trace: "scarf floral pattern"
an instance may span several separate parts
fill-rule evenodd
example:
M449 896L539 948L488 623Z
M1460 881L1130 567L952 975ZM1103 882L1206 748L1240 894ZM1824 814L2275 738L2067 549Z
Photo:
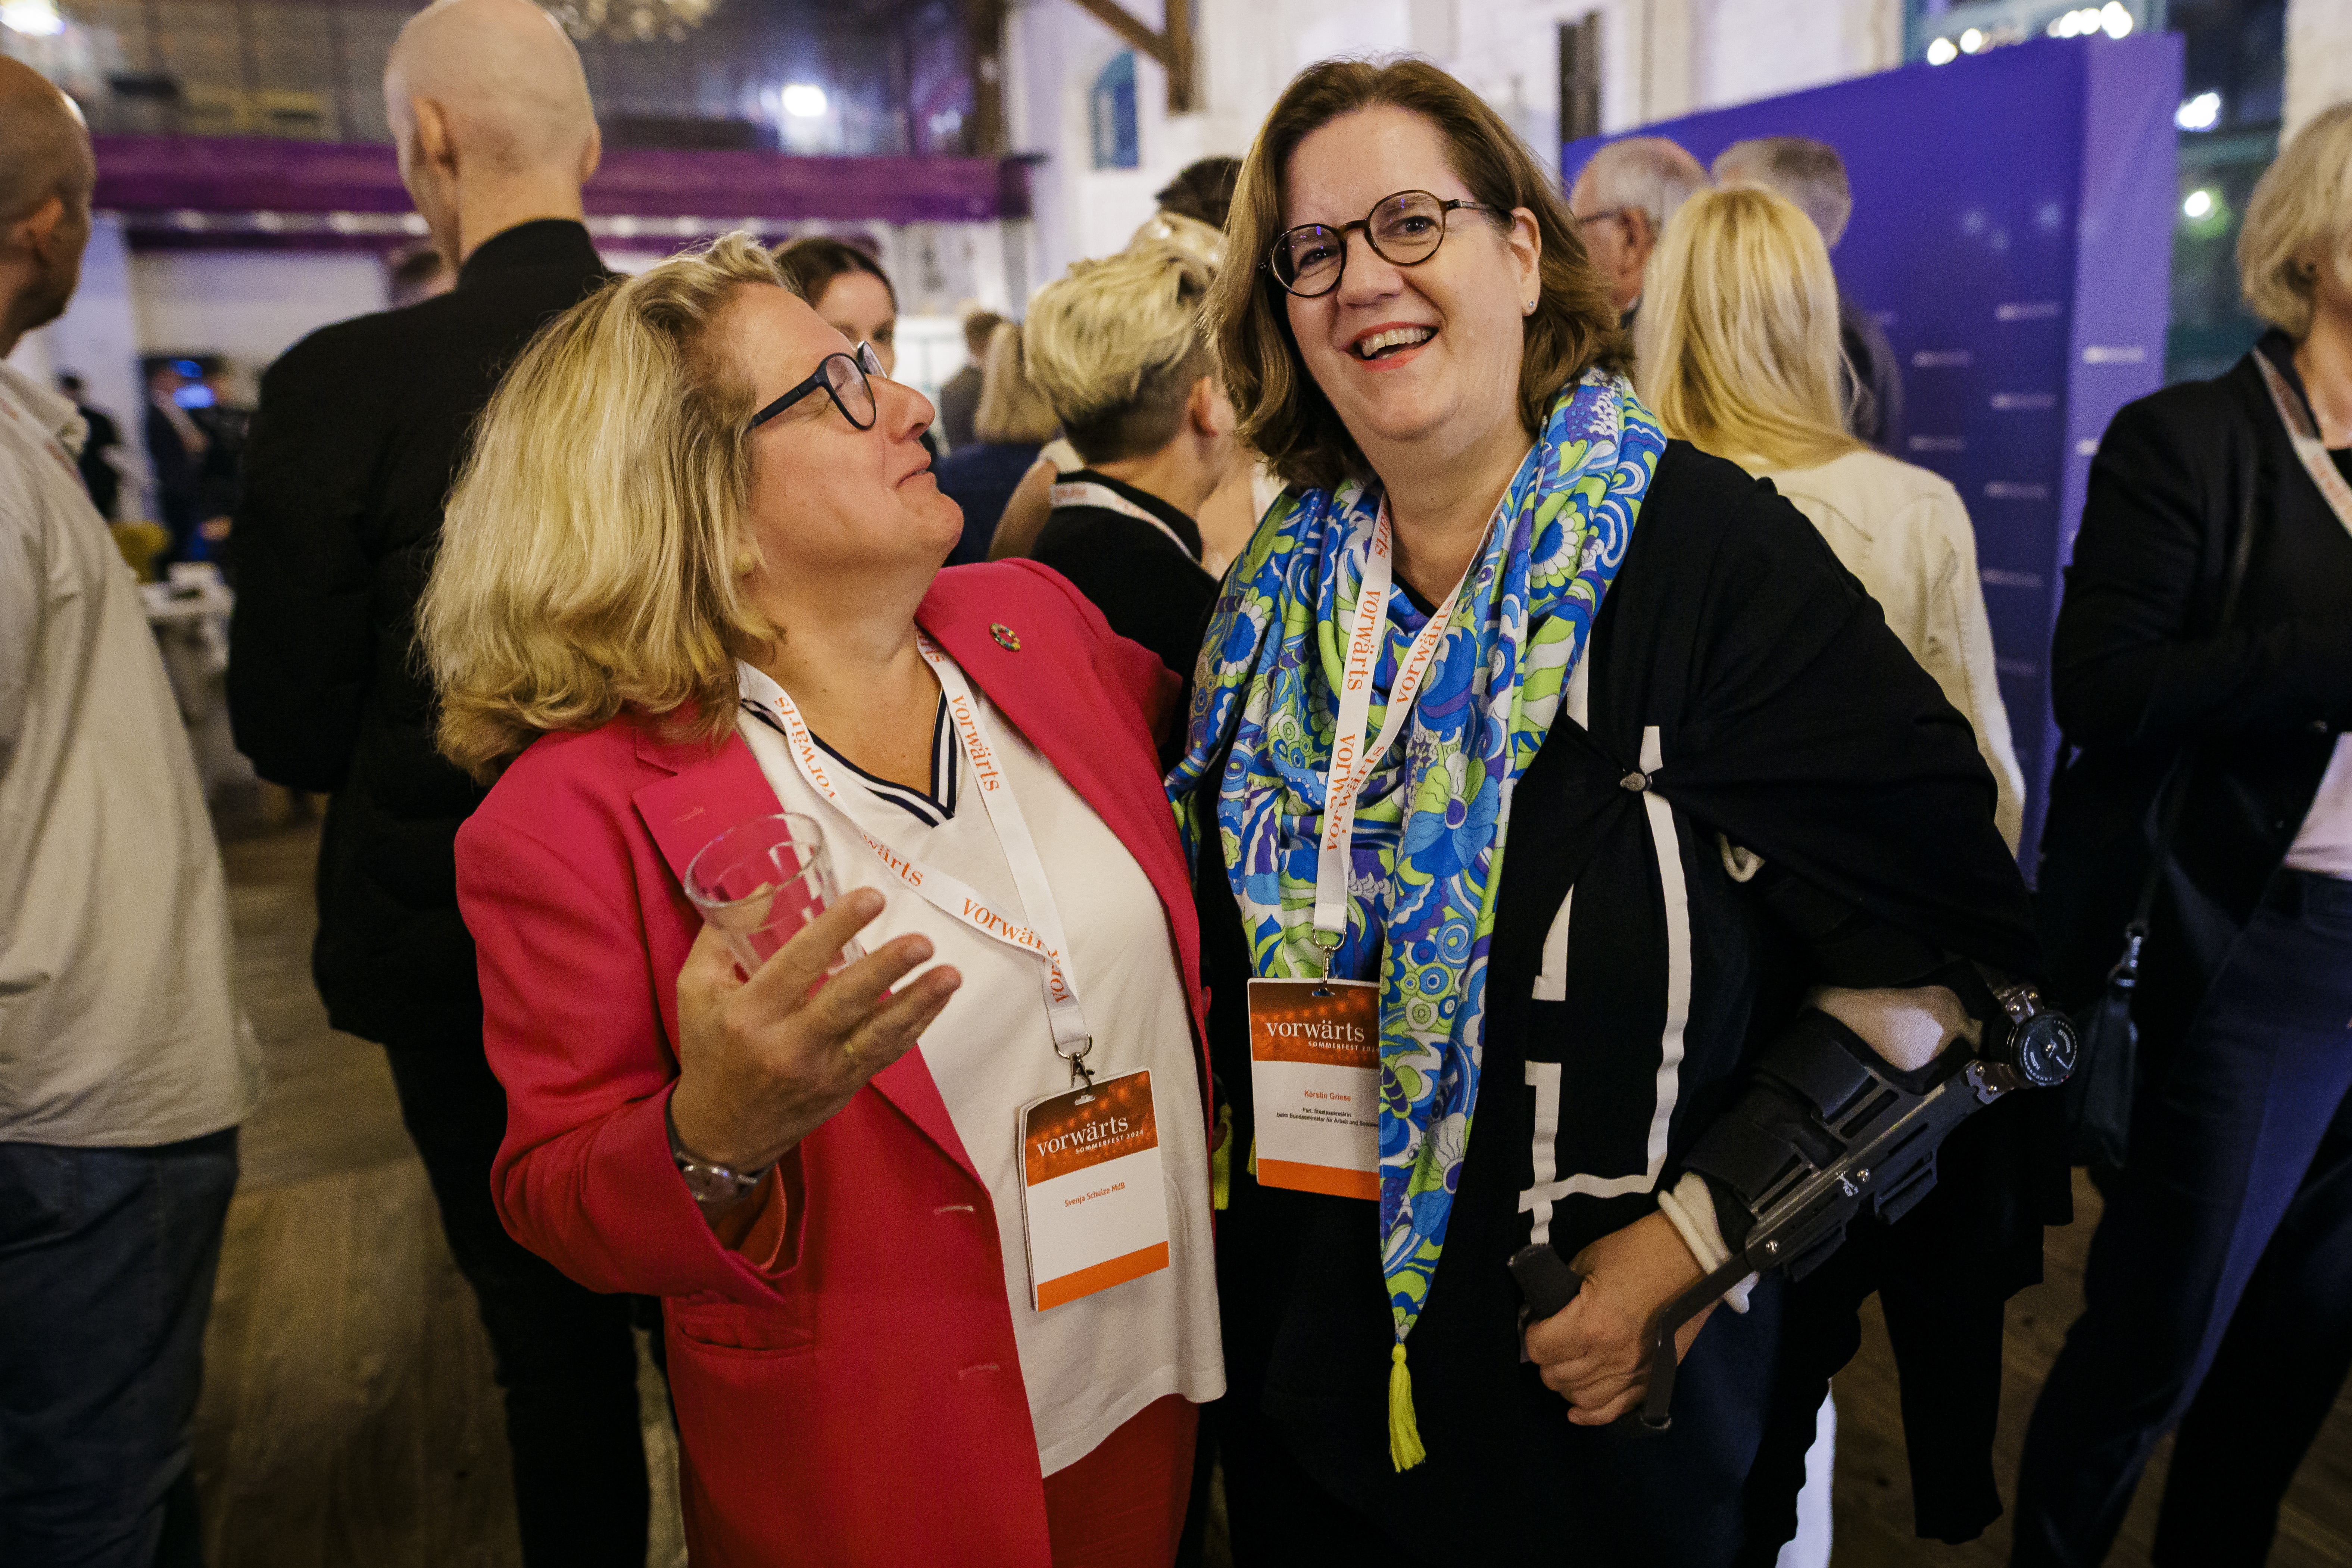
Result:
M1330 973L1367 978L1376 966L1381 985L1380 1226L1382 1265L1400 1345L1417 1320L1437 1265L1475 1109L1482 1057L1487 961L1513 788L1545 738L1625 548L1665 437L1623 379L1592 371L1555 398L1539 437L1504 495L1402 736L1383 758L1360 799L1350 861L1347 931ZM1260 977L1318 977L1325 960L1312 935L1318 850L1345 647L1381 499L1378 489L1352 482L1278 501L1229 574L1208 631L1191 711L1186 752L1168 782L1187 834L1217 830ZM1390 600L1369 725L1377 732L1399 664L1428 617L1400 592Z

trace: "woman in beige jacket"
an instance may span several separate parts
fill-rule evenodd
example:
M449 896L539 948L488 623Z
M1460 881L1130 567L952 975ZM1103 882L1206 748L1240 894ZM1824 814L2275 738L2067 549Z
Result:
M2021 835L2022 781L2000 695L1969 520L1958 492L1942 477L1874 451L1847 433L1841 419L1837 289L1826 249L1812 222L1785 199L1762 188L1735 188L1698 193L1677 212L1651 263L1635 331L1641 395L1668 432L1768 479L1819 529L1836 554L1883 607L1888 626L1974 726L1979 750L1997 784L1996 825L2013 850Z

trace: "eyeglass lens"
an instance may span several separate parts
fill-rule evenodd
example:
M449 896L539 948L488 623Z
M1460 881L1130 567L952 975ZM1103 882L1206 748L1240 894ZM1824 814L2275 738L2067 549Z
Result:
M1375 208L1366 223L1367 238L1377 254L1394 264L1410 265L1425 259L1437 248L1444 236L1446 216L1443 204L1431 194L1414 191L1391 195ZM1288 230L1277 247L1274 260L1277 280L1295 292L1314 296L1335 287L1345 262L1345 236L1341 230L1319 224Z
M877 417L877 403L870 378L883 374L877 358L870 348L862 343L855 359L845 354L835 354L825 360L824 368L831 391L845 416L860 429L871 428Z

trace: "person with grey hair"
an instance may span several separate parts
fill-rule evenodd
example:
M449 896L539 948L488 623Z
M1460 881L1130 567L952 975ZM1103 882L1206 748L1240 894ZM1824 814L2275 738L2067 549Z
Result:
M1834 253L1852 216L1853 200L1845 165L1835 147L1798 135L1751 138L1733 143L1716 157L1711 172L1717 185L1753 185L1774 191L1797 205L1811 220L1828 247ZM1904 404L1898 357L1876 317L1856 300L1839 281L1840 337L1846 365L1844 383L1847 427L1858 439L1895 456Z
M2168 385L2117 412L2094 458L2052 649L2052 692L2068 757L2053 783L2039 883L2039 919L2059 1001L2127 1011L2137 1030L2138 1090L2121 1085L2129 1115L2084 1272L2084 1308L2055 1361L2027 1429L2016 1500L2015 1564L2079 1567L2105 1559L2156 1446L2175 1434L2152 1554L2158 1563L2260 1563L2269 1558L2284 1494L2352 1369L2352 104L2336 105L2297 131L2248 200L2237 253L2243 297L2271 330L2223 376ZM2108 975L2122 953L2137 974L2119 994Z
M1570 194L1570 208L1592 264L1604 279L1624 326L1630 327L1640 302L1644 270L1667 222L1688 196L1712 184L1706 170L1682 146L1663 137L1639 136L1614 141L1596 151L1579 174Z
M226 884L192 752L139 596L74 468L80 422L69 400L3 363L0 370L0 1563L89 1568L178 1568L202 1561L189 1435L200 1385L203 1340L237 1164L237 1126L261 1098L259 1053L235 1005ZM87 132L69 100L23 62L0 58L0 355L64 311L78 285L95 174Z
M454 839L484 792L434 750L435 696L414 650L414 612L439 543L445 496L501 373L545 322L611 280L583 222L582 187L600 157L599 131L579 57L554 20L529 0L442 0L408 18L384 64L383 94L403 180L456 282L438 297L320 329L289 350L267 373L251 430L232 543L238 576L227 694L236 744L264 779L329 797L316 885L320 916L311 971L334 1027L382 1044L406 1128L429 1176L450 1253L473 1291L503 1393L521 1561L530 1568L642 1568L650 1518L631 1298L593 1293L513 1239L492 1206L489 1173L508 1125L508 1100L486 1057L476 947L457 902Z

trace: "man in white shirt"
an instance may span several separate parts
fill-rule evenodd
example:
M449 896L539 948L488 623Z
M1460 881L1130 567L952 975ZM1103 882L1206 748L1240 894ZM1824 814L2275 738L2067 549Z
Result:
M236 1129L261 1095L258 1056L234 1003L224 876L184 728L134 586L82 487L73 457L85 427L70 402L0 363L0 1563L130 1568L201 1562L187 1436L200 1382L202 1340L236 1164ZM94 163L79 111L23 63L0 58L0 356L67 306L89 231Z

